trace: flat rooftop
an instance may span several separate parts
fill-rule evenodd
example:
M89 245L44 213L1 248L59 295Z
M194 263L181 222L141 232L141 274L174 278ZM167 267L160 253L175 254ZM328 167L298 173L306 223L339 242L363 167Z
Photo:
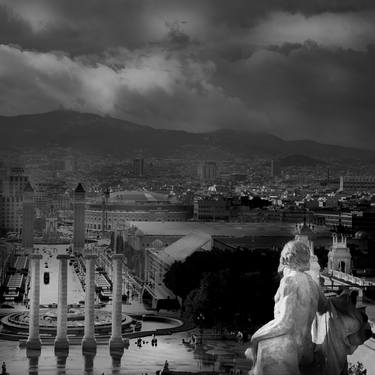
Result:
M179 235L183 236L195 231L204 232L212 236L223 237L265 236L294 236L297 227L292 223L243 223L193 222L189 221L181 222L154 222L150 221L146 222L142 221L130 221L129 224L133 225L143 232L146 235ZM315 234L319 235L319 233L327 233L327 228L316 228Z

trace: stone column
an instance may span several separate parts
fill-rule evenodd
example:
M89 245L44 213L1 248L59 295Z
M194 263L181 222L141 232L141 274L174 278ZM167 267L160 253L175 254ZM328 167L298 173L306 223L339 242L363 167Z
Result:
M82 348L83 352L96 352L95 327L95 312L94 308L95 300L95 262L98 256L94 254L86 254L85 257L86 274L85 281L85 320L84 335L82 343Z
M56 256L59 261L59 269L58 292L58 299L57 322L57 333L55 341L55 351L69 351L69 343L67 337L67 286L67 262L70 255L62 254Z
M31 350L41 350L41 344L39 332L39 321L40 299L40 259L42 259L42 254L31 254L29 259L31 264L31 297L29 319L29 336L27 340L26 347Z
M112 257L113 270L112 277L113 282L112 289L112 332L110 340L110 351L117 350L123 350L124 344L122 337L121 325L122 321L122 264L123 254L113 254Z

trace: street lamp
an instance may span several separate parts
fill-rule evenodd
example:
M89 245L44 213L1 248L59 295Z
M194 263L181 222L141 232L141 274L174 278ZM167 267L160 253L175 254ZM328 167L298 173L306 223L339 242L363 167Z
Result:
M196 319L198 323L200 334L200 344L204 343L203 342L203 326L205 318L206 317L202 314L204 313L199 313Z

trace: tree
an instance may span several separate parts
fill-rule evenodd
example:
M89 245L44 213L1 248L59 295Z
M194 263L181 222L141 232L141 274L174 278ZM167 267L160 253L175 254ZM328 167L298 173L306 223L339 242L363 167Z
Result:
M185 316L193 319L201 312L205 317L205 325L210 326L224 324L235 329L242 327L249 327L249 321L254 325L262 323L272 318L273 310L273 298L279 282L277 271L279 256L277 252L260 250L256 251L238 249L234 251L214 250L210 252L195 253L184 262L175 262L165 277L165 284L175 293L184 299Z

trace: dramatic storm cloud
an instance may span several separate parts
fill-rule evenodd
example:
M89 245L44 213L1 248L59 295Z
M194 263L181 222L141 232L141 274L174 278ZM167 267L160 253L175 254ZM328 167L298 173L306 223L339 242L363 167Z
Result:
M309 138L332 143L374 148L370 138L374 135L375 39L375 2L371 0L277 0L259 1L237 0L122 0L80 0L0 0L0 114L36 113L62 108L110 115L161 128L203 131L225 128L235 128L266 131L291 139Z

